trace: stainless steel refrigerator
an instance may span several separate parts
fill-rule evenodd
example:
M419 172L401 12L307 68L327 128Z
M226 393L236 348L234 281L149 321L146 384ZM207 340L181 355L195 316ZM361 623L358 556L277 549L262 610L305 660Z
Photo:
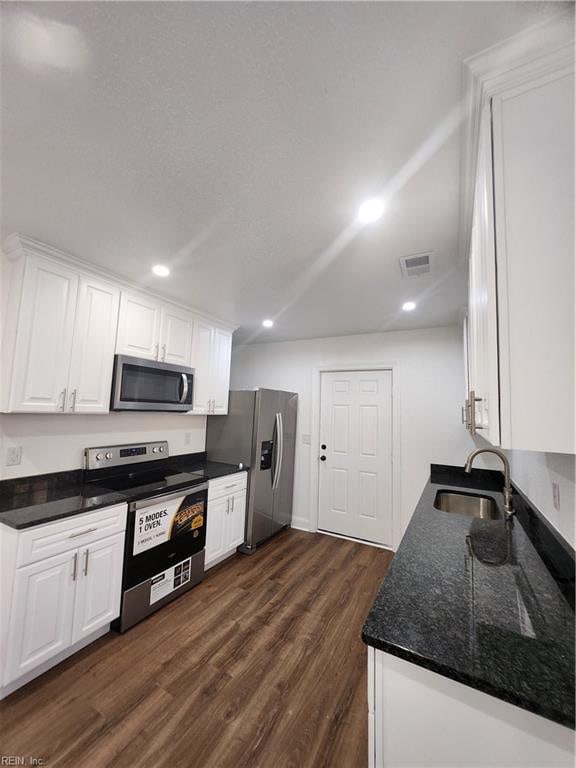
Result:
M245 543L239 550L246 553L253 553L257 545L291 523L292 514L295 446L298 396L294 393L267 389L230 391L228 415L207 417L206 451L209 460L243 464L248 467L247 509Z

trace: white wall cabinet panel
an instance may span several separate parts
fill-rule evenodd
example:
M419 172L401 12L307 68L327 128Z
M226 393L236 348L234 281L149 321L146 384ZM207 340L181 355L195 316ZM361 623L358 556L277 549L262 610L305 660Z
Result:
M499 288L501 369L503 409L503 446L517 449L564 453L576 453L574 436L575 404L574 354L575 350L574 299L574 71L569 67L497 95L493 99L495 207Z
M107 280L76 264L75 260L51 248L18 235L8 238L3 255L3 267L10 287L4 286L2 298L2 335L1 393L2 411L49 413L107 413L109 406L114 353L196 368L193 414L227 413L232 339L232 332L177 305L136 290L129 290L113 278Z
M74 619L72 642L80 640L104 625L108 624L118 616L120 611L124 537L122 533L94 543L87 547L79 549L79 575L75 598Z
M71 644L75 587L74 566L77 556L75 552L68 552L17 570L14 581L13 610L10 622L4 683L16 679L63 650Z
M490 105L486 104L481 115L480 128L469 265L469 296L468 329L470 342L469 357L469 383L467 419L472 431L481 430L481 435L494 444L499 444L500 436L496 279L496 262L494 245Z
M192 364L196 371L194 387L194 403L193 414L226 414L228 410L228 395L229 391L232 338L231 332L217 327L202 319L198 318L195 323L194 336L193 357Z
M79 283L78 298L68 386L68 398L67 407L69 411L79 413L106 413L109 409L113 359L116 336L120 291L112 285L91 278L81 277Z
M227 414L228 408L230 373L232 341L232 333L219 328L214 328L213 347L212 394L213 404L213 408L212 412L215 414Z
M159 340L161 321L161 304L150 297L140 294L123 291L121 297L117 344L116 349L117 353L143 358L157 360L159 355Z
M466 423L472 434L477 431L490 442L503 448L553 453L576 453L575 426L575 368L574 129L574 66L573 43L562 38L527 55L530 40L494 51L470 66L476 80L470 92L480 94L476 169L470 245L468 332L469 391Z
M64 411L66 404L66 392L72 344L78 284L77 274L71 269L56 262L30 257L26 263L18 321L8 410L26 412L51 412Z
M162 323L160 341L160 359L168 363L185 366L191 366L192 360L192 350L194 327L194 316L191 314L165 305L162 311Z

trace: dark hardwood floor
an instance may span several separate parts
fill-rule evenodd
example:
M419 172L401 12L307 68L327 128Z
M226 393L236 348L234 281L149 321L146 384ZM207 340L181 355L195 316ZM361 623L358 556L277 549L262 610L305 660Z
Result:
M0 754L43 758L46 766L97 768L101 766L134 766L198 768L366 768L367 759L366 649L360 638L362 623L393 555L389 552L323 535L288 530L280 534L250 557L238 555L209 572L203 583L124 635L109 634L0 703Z

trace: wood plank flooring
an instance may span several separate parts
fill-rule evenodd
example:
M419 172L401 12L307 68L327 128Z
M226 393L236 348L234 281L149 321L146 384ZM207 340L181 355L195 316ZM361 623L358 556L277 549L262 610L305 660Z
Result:
M208 573L204 582L124 635L109 634L0 703L0 754L43 758L45 766L99 768L103 766L169 768L367 768L366 649L360 638L362 623L393 555L383 550L327 536L288 530L275 537L250 557L237 555Z

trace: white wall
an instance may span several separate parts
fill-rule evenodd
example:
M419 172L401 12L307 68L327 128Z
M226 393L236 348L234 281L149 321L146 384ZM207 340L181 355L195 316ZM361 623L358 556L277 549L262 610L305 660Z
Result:
M573 547L576 547L575 525L576 509L576 456L564 454L543 453L513 450L507 452L511 463L511 475L516 484ZM555 481L559 486L560 510L555 509L553 502L553 490L552 485Z
M304 445L301 436L312 433L311 413L313 373L316 366L386 363L396 362L399 366L401 491L400 530L396 532L396 539L404 531L427 479L431 462L463 465L474 444L460 422L464 388L462 334L458 327L439 328L240 346L233 350L231 389L263 387L296 391L299 395L299 408L295 472L294 523L305 528L310 518L310 469L312 457L318 457L318 446Z
M84 447L146 441L168 440L171 455L203 451L205 447L206 417L172 413L115 413L103 415L16 414L0 414L0 447L3 466L7 448L12 445L18 445L23 447L22 463L17 467L0 467L0 479L4 479L65 470L82 468Z

